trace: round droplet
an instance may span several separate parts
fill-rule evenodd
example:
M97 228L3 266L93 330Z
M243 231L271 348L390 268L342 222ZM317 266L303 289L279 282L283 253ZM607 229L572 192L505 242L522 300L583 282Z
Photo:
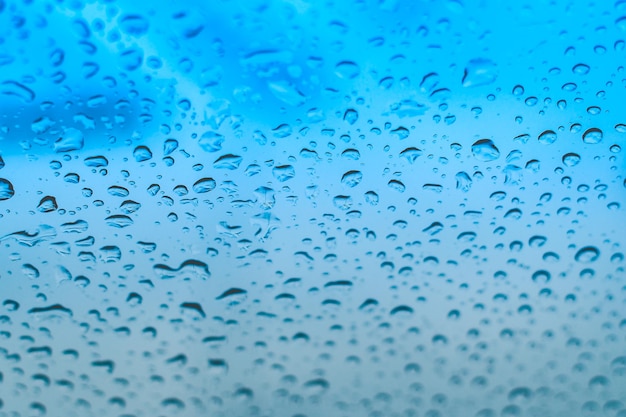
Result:
M493 61L483 58L471 59L465 68L462 83L463 87L472 87L488 85L494 82L498 76L496 65Z
M538 283L545 284L549 282L551 278L551 274L548 271L544 270L539 270L535 272L534 272L532 276L532 280Z
M587 113L589 113L591 115L596 115L600 114L601 110L601 108L597 106L591 106L587 108Z
M56 153L61 153L79 150L83 148L84 144L84 137L83 133L79 130L74 128L66 128L62 136L54 143L54 148Z
M282 166L277 166L272 169L272 175L280 182L284 182L295 177L295 170L292 165L280 165Z
M584 143L591 144L597 144L601 142L603 138L603 131L597 128L590 128L584 132L582 138Z
M579 164L579 163L581 159L580 155L579 155L575 153L567 153L562 157L562 161L564 165L568 167L572 167Z
M359 171L348 171L342 176L341 183L351 188L357 186L362 180L363 176L361 172Z
M335 73L339 78L346 79L354 79L359 75L360 71L359 66L355 63L351 61L343 61L338 63L335 67Z
M525 101L525 104L532 107L536 105L538 101L538 98L533 96L530 96L532 97L528 97Z
M576 74L583 75L589 74L590 68L588 65L581 63L576 65L572 68L572 72Z
M553 131L551 130L547 130L542 133L538 136L539 143L546 145L551 144L555 142L557 138L557 134Z
M600 254L599 249L593 246L586 246L578 250L578 251L575 255L575 261L583 263L590 263L594 262L599 258Z
M5 179L1 178L0 179L0 201L7 200L11 198L15 194L14 189L14 188L11 182Z
M216 181L212 178L202 178L194 183L192 187L193 191L197 193L205 193L213 190L216 186Z
M480 161L487 162L493 161L499 158L500 154L499 150L491 140L487 139L482 139L475 142L472 146L472 153L476 159Z
M137 146L133 152L133 156L137 162L141 162L149 160L152 158L152 153L150 149L148 147L144 146Z
M58 206L55 197L51 196L47 196L43 198L42 198L37 208L40 212L45 213L51 212L57 210Z
M123 16L119 21L119 26L121 30L129 35L135 36L139 36L145 34L149 27L149 21L141 15L128 14Z

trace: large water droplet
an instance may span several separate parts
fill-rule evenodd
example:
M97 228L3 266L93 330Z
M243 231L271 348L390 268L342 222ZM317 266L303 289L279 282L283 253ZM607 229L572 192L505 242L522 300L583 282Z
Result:
M13 185L9 180L2 178L0 178L0 201L7 200L14 196L15 193Z
M351 61L343 61L338 63L335 67L335 73L339 78L346 79L352 79L356 78L359 74L360 70L359 66L355 63Z
M126 14L121 17L118 23L121 30L126 33L133 36L140 36L144 34L148 31L149 25L149 21L141 15L131 14Z
M66 128L62 136L54 143L54 148L57 153L60 153L74 151L82 149L84 145L84 137L83 133L79 130L74 128Z
M491 84L497 79L497 72L495 63L490 60L482 58L478 58L476 59L472 59L465 68L462 83L463 87L473 87Z
M603 138L603 131L597 128L590 128L584 132L582 138L584 143L591 144L597 144L601 142Z
M554 131L550 130L546 130L539 135L538 139L539 143L546 145L547 145L551 144L555 142L557 138L557 134Z
M499 158L500 154L499 150L491 140L487 139L482 139L475 142L472 146L472 153L476 159L480 161L487 162L493 161Z
M575 260L582 263L591 263L596 261L600 257L600 253L599 249L593 246L585 246L577 251L575 255Z

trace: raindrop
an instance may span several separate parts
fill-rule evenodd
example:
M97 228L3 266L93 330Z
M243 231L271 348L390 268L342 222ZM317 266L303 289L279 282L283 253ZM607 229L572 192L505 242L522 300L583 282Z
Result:
M598 259L600 255L600 251L596 247L592 246L585 246L577 251L574 258L577 262L586 263L590 263L594 262Z
M0 201L7 200L14 196L15 193L13 185L9 180L2 178L0 178Z
M141 162L149 160L152 158L152 153L150 149L148 147L144 146L139 146L135 148L133 152L133 156L137 162Z
M603 138L603 131L597 128L590 128L584 132L582 138L584 143L591 144L597 144L601 142Z
M499 150L491 140L487 139L482 139L475 142L472 146L472 153L475 158L480 161L487 162L493 161L499 158L500 154Z
M359 75L360 71L359 66L355 63L351 61L343 61L338 63L335 67L335 73L339 78L346 79L354 79Z
M227 154L219 157L213 164L213 168L219 169L236 170L244 159L240 156L231 154Z
M54 143L54 148L56 153L62 153L74 151L82 149L84 146L84 137L83 133L79 130L74 128L66 128L62 136Z
M572 167L577 165L579 164L581 159L579 155L575 153L567 153L562 157L562 161L564 165L568 167Z
M554 143L557 139L557 135L554 131L550 130L546 130L540 134L538 138L540 144L547 145Z
M362 180L363 176L361 172L359 171L348 171L342 176L341 183L351 188L352 188L358 185Z
M490 60L482 58L478 58L476 59L472 59L467 65L464 71L462 82L463 87L473 87L487 85L491 84L496 80L497 76L496 66L494 62Z
M204 193L209 192L216 188L216 181L212 178L202 178L194 183L192 187L193 191L197 193Z
M52 196L47 196L43 198L42 198L39 203L37 208L40 212L45 213L47 213L55 211L58 209L58 204L57 206L56 198Z
M590 69L590 68L588 65L582 63L575 65L572 69L573 74L586 75L589 73Z
M144 34L148 31L149 25L149 21L141 15L130 14L126 14L121 17L118 23L121 30L126 33L133 36L140 36Z

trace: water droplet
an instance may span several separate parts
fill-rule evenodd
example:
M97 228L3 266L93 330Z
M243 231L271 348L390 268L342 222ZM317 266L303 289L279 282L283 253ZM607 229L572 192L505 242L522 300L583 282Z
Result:
M45 307L38 307L32 308L27 312L30 314L45 316L50 315L57 315L57 313L61 313L64 315L72 316L73 314L71 309L67 308L60 304L56 304Z
M419 157L422 155L422 151L420 149L413 147L409 147L411 148L407 148L400 152L400 157L405 158L410 164L414 163L417 159Z
M500 154L499 150L491 140L487 139L482 139L475 142L472 146L472 153L475 158L480 161L487 162L493 161L499 158Z
M204 193L209 192L216 188L216 181L212 178L202 178L194 183L192 187L193 191L197 193Z
M488 85L494 82L497 77L497 71L495 63L490 60L482 58L478 58L476 59L472 59L465 68L462 83L463 87L472 87Z
M280 182L284 182L294 177L295 177L295 171L292 165L280 165L282 166L277 166L272 169L272 175Z
M564 165L568 167L572 167L577 165L580 163L581 159L580 155L579 155L575 153L567 153L562 157L562 161Z
M388 182L388 187L392 189L401 193L403 193L406 189L406 187L401 181L393 179Z
M188 309L193 311L197 313L202 318L206 317L206 315L200 304L195 302L184 302L179 306L184 309Z
M360 70L359 66L355 63L351 61L343 61L338 63L335 67L335 73L339 78L346 79L352 79L356 78L359 74Z
M85 158L84 162L86 166L91 167L104 167L108 166L108 161L106 157L102 156L91 156L93 157L89 157Z
M213 168L219 169L236 170L244 159L240 156L231 154L226 154L219 157L213 164Z
M149 21L141 15L131 14L126 14L120 18L118 23L121 30L126 33L133 36L140 36L144 34L148 31L149 25Z
M210 277L209 269L207 264L201 261L190 259L185 261L176 269L164 264L156 264L153 268L154 272L162 279L171 279L179 277L184 279L193 278L199 278L203 280Z
M273 81L268 83L269 89L275 97L284 102L292 106L301 106L307 101L307 97L300 91L294 83L282 80L278 81Z
M359 171L348 171L342 176L341 183L351 188L352 188L358 185L362 180L363 176L361 172Z
M107 191L111 196L120 197L127 197L129 194L129 190L123 187L113 185L115 186L110 186L107 190Z
M7 200L14 196L15 193L13 185L9 180L2 178L0 178L0 201L2 201Z
M241 296L247 294L247 291L243 289L237 288L230 288L217 297L215 299L220 300L237 296Z
M341 210L348 210L351 208L352 204L352 198L349 196L342 195L338 195L333 198L333 205L337 208Z
M535 272L534 272L532 276L532 280L538 283L545 284L549 282L551 278L551 274L548 271L544 270L539 270Z
M588 65L581 63L576 65L572 68L572 72L576 74L583 75L589 74L590 68Z
M601 142L603 138L603 131L597 128L590 128L584 132L582 138L584 143L591 144L597 144Z
M58 209L58 204L57 206L56 198L52 196L45 196L45 197L41 199L39 203L37 208L40 212L44 213L48 213L54 211Z
M141 162L146 161L151 159L153 155L151 151L148 147L144 146L139 146L135 148L133 152L133 156L137 162Z
M55 152L60 153L69 152L73 151L80 150L84 147L84 137L83 132L77 129L73 128L66 128L62 136L54 143Z
M593 246L585 246L577 251L574 258L577 262L586 263L590 263L594 262L598 259L600 255L600 250Z
M132 219L129 217L125 215L114 215L107 217L105 220L108 225L117 228L124 228L130 226L134 223Z
M539 135L538 138L539 143L546 145L553 144L557 139L557 135L554 131L550 130L546 130Z
M35 93L29 88L17 82L13 81L4 81L0 86L0 93L9 96L13 96L18 98L27 103L34 101L35 97Z

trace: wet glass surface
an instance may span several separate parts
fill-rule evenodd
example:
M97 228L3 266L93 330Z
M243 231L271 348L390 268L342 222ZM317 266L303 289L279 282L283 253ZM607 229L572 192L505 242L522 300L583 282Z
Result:
M473 417L562 416L626 417L626 280L624 271L626 98L626 1L401 1L224 0L179 2L0 0L0 417L62 416Z

